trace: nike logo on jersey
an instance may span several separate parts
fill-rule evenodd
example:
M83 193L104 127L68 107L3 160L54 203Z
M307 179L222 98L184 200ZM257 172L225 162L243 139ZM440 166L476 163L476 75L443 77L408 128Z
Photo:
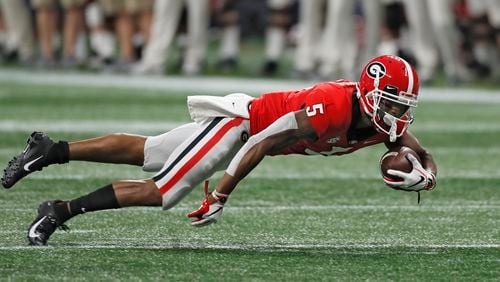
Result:
M27 235L31 238L35 238L40 237L40 234L35 232L35 231L37 228L47 216L44 216L31 227L29 231L29 235Z
M333 137L335 138L331 138L326 141L326 143L330 144L334 144L338 142L340 139L340 137Z
M305 149L304 152L309 155L322 155L327 156L332 155L338 153L343 153L347 152L352 149L353 149L353 147L349 147L345 148L341 147L332 147L330 151L325 151L317 152L312 150L308 148Z
M44 157L43 155L25 164L23 168L24 168L25 171L30 172L31 170L30 171L30 166L39 160Z

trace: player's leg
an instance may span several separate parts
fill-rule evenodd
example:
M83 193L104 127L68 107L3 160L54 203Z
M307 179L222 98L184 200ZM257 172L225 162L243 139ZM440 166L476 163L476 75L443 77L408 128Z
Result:
M146 141L146 136L118 133L120 134L111 134L91 139L73 142L68 143L68 161L73 160L106 163L129 164L131 165L142 166L144 159L144 145Z
M68 201L55 200L42 203L38 209L38 215L29 227L27 236L28 240L31 245L46 245L47 241L57 228L66 229L67 227L64 223L73 217L88 212L120 208L131 206L160 206L162 202L162 198L156 185L152 180L129 181L117 181L98 189L95 191L81 197Z
M179 147L174 150L161 170L153 178L163 198L163 209L169 209L173 207L199 184L210 177L215 172L226 168L229 162L246 140L249 130L249 121L238 118L216 118L200 127L198 131L185 140Z
M79 160L110 163L119 163L137 165L142 165L144 158L144 145L146 137L137 135L119 134L114 134L87 140L70 143L63 141L55 142L45 134L41 132L33 132L28 139L27 145L23 151L9 162L2 178L2 185L6 188L10 188L18 181L32 172L41 170L45 167L54 164L63 164L73 160Z
M133 206L158 206L163 205L164 209L173 207L198 184L219 169L223 169L231 157L243 143L245 139L240 137L249 129L249 122L241 119L217 118L197 130L171 153L163 169L153 179L133 181L118 181L106 186L86 195L70 201L62 201L58 200L45 202L40 205L37 218L32 222L28 231L28 241L34 245L44 245L57 228L66 228L64 223L73 217L82 213ZM179 128L187 132L195 127L190 125Z
M112 134L91 139L73 142L60 141L56 143L42 132L35 132L28 138L27 145L24 151L9 162L2 178L2 185L6 188L10 188L18 181L34 171L38 171L47 166L54 164L63 164L73 160L94 162L126 164L142 166L145 171L159 171L173 150L200 127L195 123L189 123L157 136L148 137L128 134Z

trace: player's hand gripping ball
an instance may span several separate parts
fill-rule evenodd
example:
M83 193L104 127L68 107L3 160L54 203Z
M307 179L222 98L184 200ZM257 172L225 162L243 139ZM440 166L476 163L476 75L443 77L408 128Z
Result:
M417 153L410 148L402 146L403 147L396 147L386 152L382 157L380 161L380 167L384 182L390 187L394 189L408 191L419 191L425 189L432 189L435 184L435 176L431 173L427 171L422 167L420 158Z

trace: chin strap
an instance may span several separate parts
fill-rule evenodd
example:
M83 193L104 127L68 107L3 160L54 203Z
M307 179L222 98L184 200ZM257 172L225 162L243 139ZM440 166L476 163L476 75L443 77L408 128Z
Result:
M384 114L383 119L384 123L391 126L390 127L389 132L390 142L395 142L397 138L397 123L396 119L392 116L388 114Z
M395 142L397 138L397 123L393 121L391 125L391 127L389 131L390 142Z

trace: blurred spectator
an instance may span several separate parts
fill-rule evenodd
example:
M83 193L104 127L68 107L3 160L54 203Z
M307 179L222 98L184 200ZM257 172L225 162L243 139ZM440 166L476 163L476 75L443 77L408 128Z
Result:
M238 4L238 0L221 0L216 10L215 16L217 24L221 27L221 35L217 67L221 72L230 72L236 70L238 65L238 60L240 48L240 16Z
M382 19L383 14L382 11L382 6L379 0L363 0L357 4L362 4L361 11L362 18L357 21L361 23L362 28L356 27L359 33L357 38L359 42L358 43L362 51L358 66L359 71L364 66L367 61L379 54L377 50L381 35Z
M297 45L295 55L295 67L293 76L296 78L305 79L311 79L314 75L314 71L318 57L317 48L318 42L320 41L322 12L323 11L322 6L325 2L321 0L299 0L299 16Z
M8 61L18 59L21 63L30 64L34 56L35 50L34 36L33 33L29 10L24 1L0 0L0 8L3 20L3 31L4 33L2 41L4 57Z
M265 63L262 72L263 75L274 75L277 71L281 57L286 45L286 32L291 23L291 10L294 0L267 0L268 14L268 19L265 37Z
M182 48L182 73L189 75L199 74L203 63L211 61L205 58L211 15L216 27L220 29L220 44L216 58L218 71L233 72L238 68L241 38L249 35L264 38L261 75L271 76L276 73L288 39L296 44L293 78L330 80L340 76L356 80L359 64L378 54L396 54L416 65L423 83L432 81L442 65L448 82L455 83L476 78L500 78L500 0L259 0L30 0L0 0L0 51L3 61L31 62L35 53L34 33L37 35L40 56L37 66L50 68L56 66L57 59L61 58L60 65L68 69L78 65L85 56L86 43L85 31L89 32L89 44L96 57L86 63L94 69L106 66L106 70L144 74L162 74L165 70L170 47L176 36L185 11L187 15L187 35L178 39ZM138 58L139 62L131 71L131 66ZM298 13L297 29L292 25L297 23L296 9ZM61 21L64 30L59 31ZM36 13L30 13L31 6ZM36 33L31 29L36 25Z
M0 4L0 53L2 56L5 48L6 48L7 44L7 32L3 18L3 15L1 3Z
M413 46L412 50L416 57L420 78L423 83L430 82L435 76L436 69L439 61L439 53L447 78L450 83L456 83L462 81L467 80L469 76L459 56L459 44L458 31L454 23L452 4L451 0L430 0L420 1L406 0L405 3L407 17L413 32L412 44Z
M457 30L454 24L451 2L450 0L420 1L405 0L401 1L393 0L382 0L384 21L379 38L375 39L372 35L378 33L375 27L378 21L372 10L378 10L376 1L364 1L364 11L367 22L371 18L372 24L368 23L366 27L372 30L366 33L367 44L372 45L376 40L380 40L378 47L378 54L393 54L403 57L418 67L420 77L423 83L428 83L434 78L441 59L449 82L456 83L468 79L468 74L459 55L459 43ZM374 55L366 48L363 60ZM367 5L371 5L370 9Z
M55 37L57 33L58 3L56 0L32 0L32 4L36 12L36 23L40 45L41 57L39 61L39 66L44 67L54 67L56 64L56 58L54 46L55 42ZM63 51L63 65L66 67L72 67L76 65L75 48L78 35L83 31L83 6L87 0L59 0L64 9Z
M324 80L333 79L339 75L343 76L347 78L354 79L356 57L358 52L357 47L355 30L354 11L356 1L344 0L301 0L299 8L299 32L295 60L295 69L293 75L295 78L307 79L315 78L319 74L319 79ZM314 73L319 65L318 74ZM340 69L343 74L337 74Z
M137 29L144 44L149 41L152 16L153 0L100 0L99 3L100 3L106 17L114 18L114 24L120 48L119 57L115 64L110 70L118 72L128 72L136 58L134 44L134 36Z
M412 61L413 60L407 53L403 51L405 42L403 38L404 36L404 32L407 26L407 22L404 7L400 0L384 0L380 2L382 3L381 15L384 20L381 21L379 43L377 47L377 55L386 54L397 55L402 57L408 61Z
M77 40L83 40L84 24L84 5L86 2L86 0L60 0L64 8L64 17L63 40L63 58L61 63L64 68L71 68L77 65L77 56L76 52Z
M104 14L101 7L96 1L87 6L85 13L85 17L90 35L90 46L96 57L91 59L90 66L93 69L102 69L103 67L111 65L114 61L115 45L115 37L111 30L107 27Z
M355 1L347 0L328 0L326 11L327 10L325 27L323 32L321 41L320 58L319 75L322 80L330 80L339 77L344 77L352 80L356 79L355 70L355 62L357 54L357 48L355 32L354 13L354 7ZM340 67L342 74L338 73Z
M492 75L498 78L500 74L500 1L496 0L468 0L466 2L470 19L468 33L469 39L468 43L472 53L467 62L479 78L484 78Z
M241 37L246 36L262 36L265 29L265 64L261 73L268 75L272 74L277 70L278 62L284 49L286 38L286 29L289 24L290 7L293 0L224 0L219 11L216 15L217 21L222 30L221 40L219 50L219 61L216 67L221 71L226 72L230 72L237 69L240 50Z
M147 44L144 55L140 63L132 69L134 74L161 74L164 72L168 54L168 50L174 40L179 23L183 6L185 4L187 5L188 21L187 44L183 60L182 72L188 75L194 75L200 72L202 62L206 47L207 39L209 6L208 0L156 0L154 6L154 14L152 28L152 36L151 41Z

